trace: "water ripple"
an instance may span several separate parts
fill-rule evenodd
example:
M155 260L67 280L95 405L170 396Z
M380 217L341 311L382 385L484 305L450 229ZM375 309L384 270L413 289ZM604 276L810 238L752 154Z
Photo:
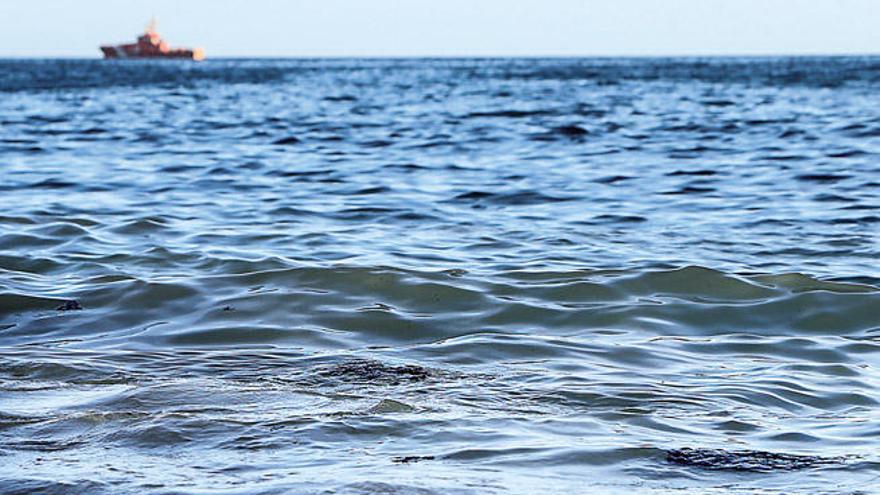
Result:
M0 60L0 168L0 467L0 493L533 493L539 491L762 493L872 493L878 474L880 289L876 158L880 152L876 57L790 59L320 60L222 60L196 63Z

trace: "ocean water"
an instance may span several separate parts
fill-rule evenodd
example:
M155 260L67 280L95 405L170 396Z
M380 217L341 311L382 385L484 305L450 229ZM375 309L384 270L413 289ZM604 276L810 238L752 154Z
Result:
M880 494L880 60L867 58L394 60L211 60L204 63L70 60L4 60L0 70L0 493L364 493L368 494L535 493Z

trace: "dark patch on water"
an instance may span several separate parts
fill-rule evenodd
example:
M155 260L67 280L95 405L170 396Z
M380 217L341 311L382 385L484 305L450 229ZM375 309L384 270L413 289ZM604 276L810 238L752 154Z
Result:
M551 128L546 132L535 134L530 138L534 141L547 142L561 140L569 140L575 142L580 142L591 133L584 128L577 125L565 125Z
M298 138L293 136L282 138L275 141L271 144L278 145L293 145L298 144L302 141Z
M80 303L76 300L68 300L61 305L56 308L57 311L73 311L84 310Z
M494 193L483 191L471 191L471 192L459 194L454 200L480 203L484 202L498 205L519 206L570 201L572 201L576 198L557 197L530 191L526 191L507 193Z
M592 221L599 223L639 223L646 222L647 218L641 216L629 215L616 215L605 214L594 217Z
M413 163L405 163L403 164L389 164L384 166L383 168L391 170L400 170L406 172L415 172L420 170L424 170L428 167L421 166Z
M188 165L171 165L160 168L159 171L163 173L184 173L199 170L203 167L200 166Z
M795 128L788 128L779 134L779 138L784 139L795 137L805 136L807 134L804 130Z
M368 360L354 360L332 365L318 371L320 375L328 378L332 378L350 383L377 385L397 385L407 383L415 383L424 381L433 376L432 370L416 365L389 365L378 361Z
M678 195L701 194L706 194L716 192L717 190L716 188L697 186L684 186L684 187L674 190L664 192L661 194L670 195Z
M357 97L350 95L339 95L337 96L327 96L323 98L325 101L336 102L353 102L357 101Z
M880 216L870 215L868 216L859 217L855 218L840 218L828 220L830 224L867 224L880 223Z
M62 180L54 178L50 178L39 182L27 185L26 187L36 189L65 189L78 187L76 183Z
M629 180L633 177L618 175L614 175L612 176L608 176L593 180L595 182L603 184L614 184L619 182Z
M864 151L856 149L851 149L847 150L833 152L829 152L825 155L832 158L849 158L863 156L868 155Z
M588 135L591 133L589 131L578 125L571 124L569 125L561 126L553 128L552 133L571 138L583 137Z
M390 188L382 186L376 187L370 187L359 190L350 194L361 196L366 195L373 195L386 193L391 192Z
M472 118L521 118L553 115L557 112L548 110L500 110L498 111L472 112L466 115L465 117Z
M701 169L695 170L678 170L665 174L668 176L674 177L677 176L712 176L717 174L718 172L713 170Z
M860 138L865 138L880 137L880 126L857 123L848 125L842 128L841 131L850 136Z
M393 457L391 462L398 464L409 464L416 463L424 461L434 460L437 458L434 456L420 456L412 455L410 456Z
M858 201L854 198L836 194L824 193L813 196L812 200L819 202L840 202L849 203Z
M703 105L711 107L727 107L736 105L735 101L727 100L719 100L703 100L702 103Z
M797 180L808 182L829 183L837 182L851 178L851 175L837 174L804 174L796 176Z
M470 191L472 192L463 193L456 196L455 199L458 200L470 201L475 200L481 200L496 197L496 194L494 193L483 191Z
M846 463L847 459L840 457L828 457L801 455L756 451L729 451L717 449L703 449L686 448L667 451L666 458L668 462L684 466L713 470L749 471L767 473L779 471L789 471L830 466L840 466Z

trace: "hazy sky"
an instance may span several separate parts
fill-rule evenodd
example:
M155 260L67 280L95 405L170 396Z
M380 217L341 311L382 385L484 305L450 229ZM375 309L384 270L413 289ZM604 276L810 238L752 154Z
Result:
M153 14L159 19L159 31L173 45L205 47L208 56L305 56L632 55L799 54L880 53L880 0L0 0L0 56L99 56L98 45L133 40Z

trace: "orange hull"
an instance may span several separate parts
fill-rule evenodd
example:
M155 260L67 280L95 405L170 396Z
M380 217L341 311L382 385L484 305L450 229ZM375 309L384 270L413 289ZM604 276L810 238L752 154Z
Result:
M155 30L154 23L151 23L146 32L138 38L135 43L116 45L105 45L100 47L105 59L130 58L161 58L186 59L199 61L204 59L204 51L200 48L170 48Z
M105 59L126 58L164 58L187 59L199 61L204 59L204 55L203 50L199 48L191 49L173 49L163 52L151 52L139 51L132 48L135 44L117 45L113 46L109 45L100 47Z

